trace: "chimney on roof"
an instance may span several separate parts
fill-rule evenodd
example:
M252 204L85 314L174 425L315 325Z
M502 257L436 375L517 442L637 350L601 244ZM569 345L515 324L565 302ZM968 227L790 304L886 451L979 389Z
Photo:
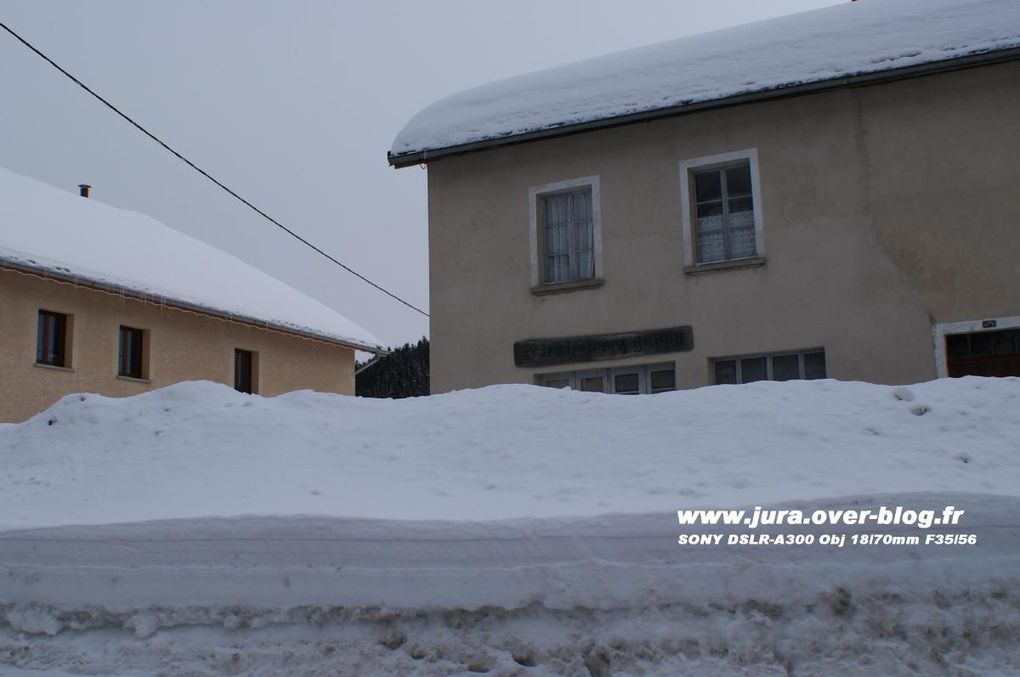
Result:
M90 195L91 185L87 184L79 184L80 196L84 198L89 198Z

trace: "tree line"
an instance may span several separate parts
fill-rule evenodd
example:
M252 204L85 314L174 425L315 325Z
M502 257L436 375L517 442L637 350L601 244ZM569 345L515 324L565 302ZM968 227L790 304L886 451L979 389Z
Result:
M407 343L393 350L390 354L376 357L366 362L356 364L356 396L386 398L403 398L429 395L429 340L423 336L416 344Z

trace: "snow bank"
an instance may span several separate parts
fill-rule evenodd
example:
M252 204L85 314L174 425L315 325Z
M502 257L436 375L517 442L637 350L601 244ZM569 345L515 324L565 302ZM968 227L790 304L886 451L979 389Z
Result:
M454 94L420 111L398 135L390 152L397 156L643 112L727 98L732 96L946 60L1020 46L1020 4L1012 0L862 0L638 48L501 81Z
M268 399L208 383L186 383L126 399L71 395L26 423L0 426L0 666L94 674L384 674L607 675L614 674L785 675L1016 674L1020 667L1020 490L1020 379L971 378L897 387L827 381L763 383L628 397L507 385L411 400L383 401L301 392ZM977 535L975 546L680 546L677 507L736 508L759 503L802 509L895 505L924 510L954 505L967 511L959 524L938 531ZM799 533L916 535L918 527L869 528L799 527ZM735 527L685 527L684 533L747 533Z
M102 286L128 290L158 302L181 303L242 320L296 331L362 348L379 348L379 340L343 315L229 254L172 229L146 215L114 208L92 199L85 199L0 167L0 264L64 277L71 276Z
M621 397L511 385L396 401L299 392L272 398L246 395L210 382L184 383L127 399L72 394L23 424L0 426L0 529L182 518L309 514L349 518L469 520L670 512L682 507L717 507L860 494L929 491L1017 494L1020 471L1020 379L964 378L900 388L827 380L711 387L649 396Z

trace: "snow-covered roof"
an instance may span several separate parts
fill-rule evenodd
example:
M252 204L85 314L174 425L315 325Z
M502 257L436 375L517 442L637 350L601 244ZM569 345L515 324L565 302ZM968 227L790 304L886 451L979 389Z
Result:
M30 271L136 295L159 302L199 310L249 323L373 351L381 349L378 339L345 316L233 256L171 228L144 214L118 209L0 168L0 266Z
M653 111L670 113L746 95L827 82L835 84L843 79L941 63L1020 48L1020 2L1016 0L862 0L641 47L492 83L449 96L420 111L399 133L390 152L390 163L401 166L426 160L435 152L476 143L483 146L571 130L577 126L626 121L627 116L646 116Z

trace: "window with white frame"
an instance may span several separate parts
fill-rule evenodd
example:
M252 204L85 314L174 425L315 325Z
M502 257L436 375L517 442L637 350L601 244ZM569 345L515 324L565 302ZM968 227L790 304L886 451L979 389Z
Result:
M713 360L714 380L715 384L739 384L767 380L781 381L802 379L807 380L822 379L826 378L826 365L824 348L804 351L746 356Z
M685 245L685 265L694 266L752 259L763 256L762 222L756 151L751 149L737 152L686 161L681 164L681 178L683 186L683 226Z
M530 188L531 206L532 286L537 288L599 280L601 273L600 251L601 245L598 199L598 177L586 177Z
M675 363L662 363L651 365L642 365L542 374L536 375L536 384L556 388L568 388L582 391L632 395L639 394L652 394L676 390Z

